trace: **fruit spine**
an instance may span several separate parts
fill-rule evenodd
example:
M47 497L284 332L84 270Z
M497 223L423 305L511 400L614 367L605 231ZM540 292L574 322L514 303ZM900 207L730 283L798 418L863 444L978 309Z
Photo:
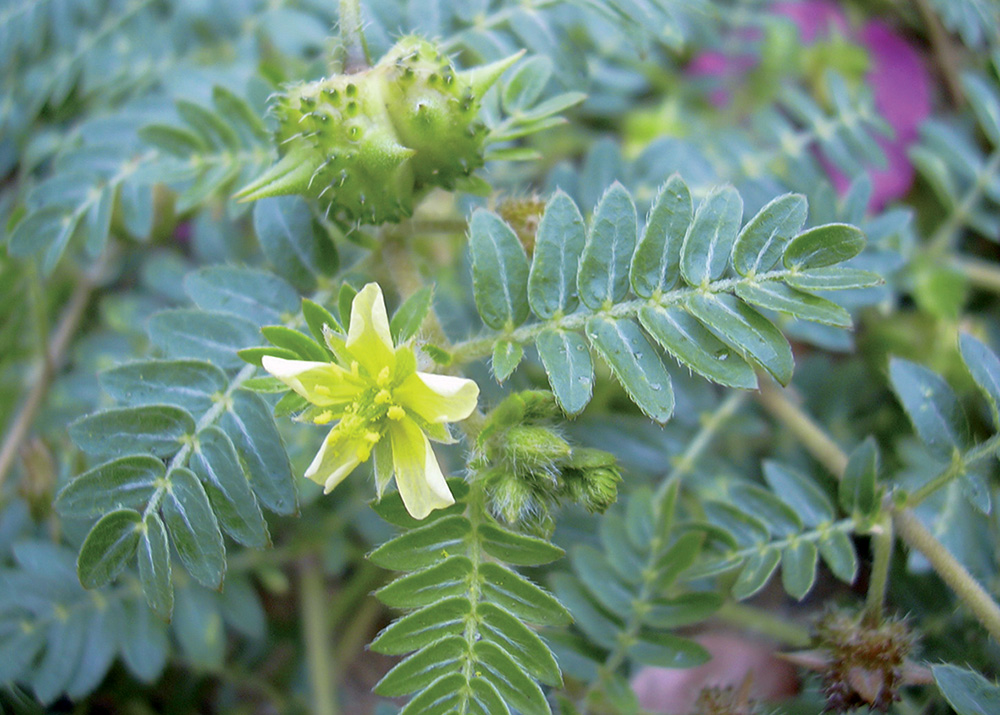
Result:
M279 122L276 137L283 158L235 195L244 202L284 194L300 194L318 199L329 215L342 222L379 224L398 221L412 214L414 201L433 186L453 190L458 182L483 164L488 129L478 117L482 96L522 54L459 73L434 44L418 37L403 37L375 66L353 74L342 74L292 87L278 98L272 109Z

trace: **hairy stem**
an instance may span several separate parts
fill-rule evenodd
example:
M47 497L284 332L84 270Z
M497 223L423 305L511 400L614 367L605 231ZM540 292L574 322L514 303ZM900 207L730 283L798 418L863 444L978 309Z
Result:
M39 359L41 364L39 372L20 409L12 421L0 449L0 488L14 463L21 445L27 437L57 371L61 365L67 349L80 326L95 288L110 260L110 254L106 252L90 271L81 276L60 317L46 349Z
M964 604L976 617L996 641L1000 643L1000 608L980 584L967 570L923 525L911 510L905 508L893 512L893 521L896 531L905 543L925 556L938 574L949 586Z
M571 314L553 318L549 320L530 323L510 331L494 333L457 344L452 353L453 364L460 364L477 360L491 355L495 343L502 338L521 344L530 344L544 329L577 330L584 328L588 320L598 315L608 318L634 317L642 307L667 307L680 304L692 296L699 294L711 294L732 293L738 286L780 281L798 273L792 270L778 269L750 277L741 276L722 279L703 286L678 288L647 299L637 298L618 303L608 308L594 310L583 308Z
M304 558L299 562L300 602L302 613L302 625L312 697L312 711L318 715L339 715L339 710L336 695L336 668L330 645L330 632L326 609L328 600L321 569L316 560L311 558Z
M340 36L344 54L344 63L343 72L349 74L358 72L371 67L371 59L363 31L363 23L360 4L360 0L339 0L339 16Z
M916 5L923 20L927 30L936 64L940 71L949 95L953 107L961 107L965 101L960 79L959 61L948 35L930 4L927 0L916 0Z
M780 389L767 379L761 379L758 400L768 412L791 431L799 440L809 453L840 480L847 465L847 455L821 427L797 404L788 397L788 391Z
M874 558L866 601L867 613L877 622L881 622L883 615L885 598L888 585L890 567L895 538L891 519L883 519L878 529L873 536L873 544Z

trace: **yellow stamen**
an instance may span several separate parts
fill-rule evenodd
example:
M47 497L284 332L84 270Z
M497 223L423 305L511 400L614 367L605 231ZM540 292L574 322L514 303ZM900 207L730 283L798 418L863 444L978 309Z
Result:
M374 400L375 404L380 405L384 404L391 401L392 397L391 393L388 390L382 389L375 395Z
M369 431L364 435L364 439L374 444L379 442L382 436L379 432Z
M401 407L397 405L394 405L389 408L387 412L387 416L392 420L397 421L402 420L406 415L405 410Z
M352 361L350 366L350 370L353 376L359 377L360 373L359 371L360 367L358 361Z
M324 425L328 423L333 420L333 414L330 410L326 410L313 418L314 423L318 425Z
M391 377L390 369L387 365L380 370L376 380L376 384L381 388L385 388L388 387Z

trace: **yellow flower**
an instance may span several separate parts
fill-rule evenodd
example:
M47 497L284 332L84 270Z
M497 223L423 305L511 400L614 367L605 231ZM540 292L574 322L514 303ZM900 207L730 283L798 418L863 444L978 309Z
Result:
M414 351L408 346L394 347L381 288L375 283L368 284L354 297L347 338L327 330L326 341L341 364L263 357L262 367L316 407L308 413L317 425L337 421L304 476L324 485L326 494L374 453L377 491L380 496L393 475L407 511L416 519L424 519L431 511L455 503L427 437L443 442L451 440L446 424L467 418L476 407L479 389L476 383L468 379L417 372Z

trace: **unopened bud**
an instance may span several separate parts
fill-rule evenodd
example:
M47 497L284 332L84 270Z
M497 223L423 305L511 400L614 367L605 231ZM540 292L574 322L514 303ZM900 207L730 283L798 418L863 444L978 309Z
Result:
M550 428L530 425L511 427L504 437L503 446L505 455L516 468L532 472L553 470L555 463L568 457L572 450L568 442Z

